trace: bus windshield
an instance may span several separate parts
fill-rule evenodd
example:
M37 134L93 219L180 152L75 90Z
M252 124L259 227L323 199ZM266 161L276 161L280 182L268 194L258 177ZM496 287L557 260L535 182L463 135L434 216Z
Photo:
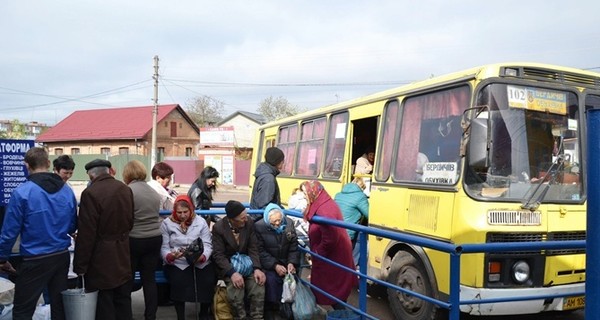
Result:
M485 160L480 161L474 157L467 157L465 175L465 189L471 196L479 198L493 198L523 202L524 207L530 208L532 203L553 202L579 202L582 197L582 184L580 168L579 113L577 95L572 92L535 87L506 84L489 84L478 93L477 105L486 106L473 121L485 125L487 132ZM469 152L478 147L472 145Z

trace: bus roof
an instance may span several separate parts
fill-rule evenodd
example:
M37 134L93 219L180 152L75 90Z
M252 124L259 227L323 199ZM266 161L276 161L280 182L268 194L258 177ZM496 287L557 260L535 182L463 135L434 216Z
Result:
M513 69L519 69L536 70L528 75L538 80L556 81L562 77L563 81L570 81L579 85L587 82L591 88L600 89L600 73L581 69L548 64L527 62L507 62L505 63L488 64L419 81L364 96L311 110L292 116L273 121L263 125L259 129L267 128L275 125L287 123L308 118L326 113L333 112L376 101L385 100L420 89L425 89L445 83L451 83L461 79L478 78L482 79L501 76L501 70L508 68ZM573 82L573 78L580 81Z

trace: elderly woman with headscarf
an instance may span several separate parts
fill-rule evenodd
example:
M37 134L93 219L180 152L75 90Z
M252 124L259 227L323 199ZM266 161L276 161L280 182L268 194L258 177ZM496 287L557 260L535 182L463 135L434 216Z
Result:
M284 214L282 208L276 204L271 203L266 206L264 211L263 218L254 225L256 235L259 241L260 262L266 275L265 294L265 310L276 310L282 297L283 278L288 273L294 274L299 263L300 259L298 248L298 240L293 221Z
M312 180L301 183L301 189L306 195L308 206L304 213L304 219L309 222L309 235L311 251L354 270L354 263L352 255L352 247L350 239L345 229L329 225L313 223L313 218L317 216L334 220L343 221L343 217L339 207L318 181ZM356 276L350 272L330 264L314 256L312 260L311 277L311 283L342 301L346 301L357 281ZM344 309L343 305L313 289L318 304L325 305L330 305L335 309Z
M210 259L213 250L211 233L205 220L196 216L191 199L186 195L179 195L175 200L172 213L168 218L163 220L160 228L162 235L161 255L165 262L164 271L171 286L171 299L174 303L178 319L185 319L185 302L200 302L200 319L210 319L211 311L210 311L216 283L216 271ZM186 249L189 253L190 245L199 238L202 242L203 250L201 255L194 259L186 259Z

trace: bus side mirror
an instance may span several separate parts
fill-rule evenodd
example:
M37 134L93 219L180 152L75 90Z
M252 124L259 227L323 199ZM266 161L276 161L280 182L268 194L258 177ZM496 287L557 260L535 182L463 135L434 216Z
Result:
M489 167L489 158L490 138L489 134L491 130L491 120L484 118L477 118L471 120L470 127L470 132L468 154L468 162L471 167L478 168L485 168Z

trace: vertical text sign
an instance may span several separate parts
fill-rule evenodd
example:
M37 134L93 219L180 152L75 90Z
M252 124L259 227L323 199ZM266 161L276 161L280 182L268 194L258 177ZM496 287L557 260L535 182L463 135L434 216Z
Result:
M34 146L34 140L10 140L0 139L0 187L2 191L2 201L0 202L0 206L5 206L8 204L12 191L21 184L26 181L27 175L27 171L24 162L25 153Z

